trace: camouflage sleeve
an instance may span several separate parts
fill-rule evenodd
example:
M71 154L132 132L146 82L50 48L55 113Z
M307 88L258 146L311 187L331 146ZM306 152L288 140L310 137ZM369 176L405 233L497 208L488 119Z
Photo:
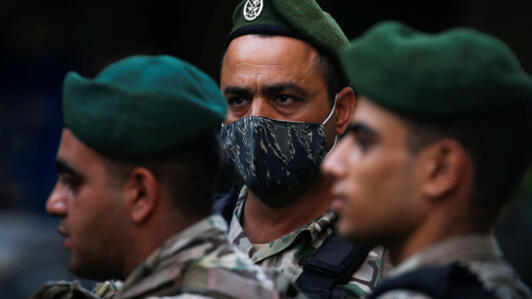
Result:
M357 271L353 275L348 283L340 286L347 291L348 298L366 298L372 291L376 287L386 278L388 273L392 268L388 251L381 246L379 246L372 249L368 254L367 258Z
M226 269L214 268L208 269L196 266L191 266L183 278L181 288L184 292L200 294L204 296L213 296L217 298L280 298L284 299L293 298L306 298L291 281L281 275L276 275L273 279L273 285L266 284L262 281L256 279L256 273L251 272L247 274L243 272L237 273Z
M209 299L214 297L208 297L200 295L188 293L184 293L179 295L173 296L155 297L148 297L145 299Z
M100 297L103 298L113 298L113 297L118 291L123 284L123 282L116 280L109 280L107 281L101 282L96 285L92 291L95 295Z
M396 290L392 290L384 293L377 298L379 299L429 299L433 297L431 297L419 292L408 290L403 290L400 289Z
M72 298L89 299L97 299L101 298L92 293L88 290L83 288L79 282L80 281L67 282L69 281L47 281L30 299L68 299Z

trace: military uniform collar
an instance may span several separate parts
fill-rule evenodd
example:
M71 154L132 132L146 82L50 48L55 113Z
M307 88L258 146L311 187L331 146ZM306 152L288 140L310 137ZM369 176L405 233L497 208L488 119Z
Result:
M475 234L443 241L432 246L419 253L414 255L403 262L390 272L390 278L398 276L423 266L432 265L441 265L456 262L467 262L481 259L486 260L501 259L502 255L494 236L491 234Z
M267 244L263 244L255 245L251 243L245 234L244 230L241 225L241 218L248 190L245 185L241 190L239 194L235 210L229 228L229 241L237 246L241 250L247 253L254 263L259 263L259 262L283 251L300 238L309 238L311 243L314 248L318 248L323 241L323 237L327 232L328 228L332 230L338 217L331 209L324 214L311 222L304 225L292 232L282 237Z
M173 255L182 248L189 244L190 242L199 237L203 238L207 238L212 235L218 235L220 231L226 232L228 228L226 223L224 219L219 215L212 215L197 222L191 226L184 230L174 235L165 241L160 248L160 255Z

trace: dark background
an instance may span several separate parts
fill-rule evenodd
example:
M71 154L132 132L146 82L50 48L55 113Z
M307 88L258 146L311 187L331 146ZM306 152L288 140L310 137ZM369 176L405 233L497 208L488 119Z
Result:
M0 5L0 142L0 209L44 215L44 203L55 182L56 176L53 167L53 161L59 140L62 124L60 106L62 82L67 71L74 70L86 76L94 76L101 68L118 59L135 54L170 54L189 61L218 80L219 61L225 37L231 28L231 17L238 0L213 1L105 1L101 0L83 1L76 0L66 1L4 0ZM391 19L400 20L422 31L436 32L459 26L466 26L490 33L506 42L515 52L525 69L532 74L532 0L460 0L438 1L324 0L318 2L337 19L349 38L356 37L380 20ZM532 258L526 249L532 237L531 204L532 184L528 184L504 215L498 230L503 249L530 284L532 280L531 268L524 262Z

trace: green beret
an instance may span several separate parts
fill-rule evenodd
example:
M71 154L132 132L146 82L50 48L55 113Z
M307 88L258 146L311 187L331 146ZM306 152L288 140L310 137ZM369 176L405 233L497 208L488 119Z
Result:
M104 69L93 79L85 78L74 72L69 72L66 76L63 89L63 114L65 127L69 128L74 135L90 147L100 152L114 156L125 157L137 157L161 154L177 150L189 143L209 134L224 120L227 109L225 99L214 81L208 76L193 66L179 59L168 56L132 56L114 63Z
M529 109L532 96L532 79L521 67L516 57L504 43L495 38L471 29L454 29L438 34L427 34L419 32L397 22L384 22L373 27L361 37L352 41L350 45L341 50L341 60L348 78L359 93L395 112L423 117L456 118L477 118L525 109Z
M334 63L338 63L338 50L349 43L347 38L340 27L330 14L322 10L315 0L302 0L298 1L282 0L243 0L236 8L233 15L233 28L227 40L227 44L236 37L247 34L264 34L288 36L303 40L311 44L326 56L331 58Z

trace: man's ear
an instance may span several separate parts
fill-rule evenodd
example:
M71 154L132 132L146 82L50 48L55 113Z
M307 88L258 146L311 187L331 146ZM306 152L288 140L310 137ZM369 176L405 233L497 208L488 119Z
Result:
M139 224L148 220L150 216L154 213L159 203L160 187L155 175L148 169L143 167L135 167L124 185L124 192L126 204L130 218L134 223Z
M421 192L425 198L434 199L438 199L457 190L461 186L465 183L466 177L466 170L471 169L470 165L469 156L463 147L457 141L450 139L443 139L428 146L422 150L424 157L424 166L422 170L422 176L423 176Z
M350 87L345 87L337 94L336 101L336 112L335 110L336 118L336 125L335 132L337 136L342 135L345 131L353 114L355 102L355 97L353 89Z

